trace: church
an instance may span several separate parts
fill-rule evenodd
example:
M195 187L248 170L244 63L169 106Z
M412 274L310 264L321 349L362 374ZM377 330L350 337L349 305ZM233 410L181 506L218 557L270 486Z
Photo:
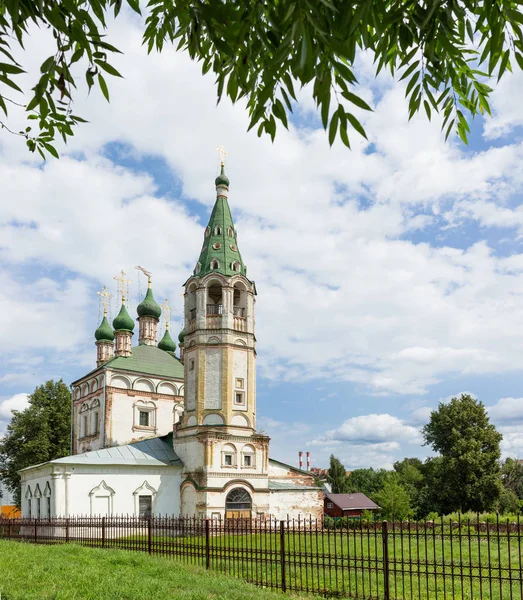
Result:
M242 259L228 201L229 183L222 161L220 174L216 179L216 199L193 273L184 284L184 328L179 336L179 356L166 319L166 330L159 343L157 339L162 307L154 299L150 275L146 295L137 308L138 345L132 346L135 324L125 304L125 273L121 279L121 309L110 327L106 310L95 335L97 367L72 384L72 455L21 470L22 516L36 518L84 515L185 516L203 518L271 518L322 517L324 492L314 484L313 474L269 457L270 438L256 429L256 391L255 282L247 277L247 268Z

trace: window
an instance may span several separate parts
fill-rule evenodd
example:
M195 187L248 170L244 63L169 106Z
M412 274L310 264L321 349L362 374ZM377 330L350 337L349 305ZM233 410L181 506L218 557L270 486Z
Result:
M139 495L139 517L144 518L150 518L152 515L152 496L148 495Z
M238 272L242 271L241 270L241 265L238 261L234 261L231 266L233 271Z
M245 445L242 450L242 467L247 468L251 468L255 467L255 458L256 456L254 447L250 445Z
M214 235L222 235L222 227L220 226L216 226L214 231Z
M194 275L196 275L200 273L201 269L201 264L202 263L198 262L194 270ZM203 253L203 250L202 251Z
M40 519L41 517L41 498L37 498L37 518Z
M235 404L244 404L244 393L242 392L235 392Z
M208 226L205 231L205 238L208 238L210 236L211 232L210 228Z
M86 415L84 415L82 419L82 437L84 437L88 435L88 416Z
M327 508L331 509L334 508L334 504L332 502L328 502L327 504Z
M244 379L240 378L236 378L236 388L243 389L244 385Z
M32 501L30 498L28 501L28 518L31 519L32 517Z
M224 464L227 466L232 466L233 464L233 458L232 454L225 454L224 457Z
M142 427L149 427L150 419L150 412L148 411L139 410L139 425Z
M217 242L216 241L213 245L213 249L217 250L221 248L221 243Z
M99 412L97 411L93 413L93 432L96 436L99 432Z
M47 508L46 506L47 514L47 515L50 519L51 515L51 499L52 498L48 497L46 499Z
M218 260L217 259L213 259L211 262L210 267L212 270L218 269L220 268L220 264Z
M248 467L252 466L252 457L250 454L246 454L243 458L244 460L243 462L244 466Z
M191 359L189 365L189 369L190 371L194 371L195 365L195 360L193 359Z
M228 235L229 237L233 237L234 239L234 230L230 225L228 228Z

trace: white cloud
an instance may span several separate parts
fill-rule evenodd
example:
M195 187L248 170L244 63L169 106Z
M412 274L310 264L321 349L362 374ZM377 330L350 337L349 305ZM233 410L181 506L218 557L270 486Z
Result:
M507 423L512 423L523 422L523 398L501 398L496 404L487 406L489 416L493 422L506 424Z
M7 426L12 417L12 410L24 410L28 405L28 393L19 393L4 399L0 399L0 436L4 433Z

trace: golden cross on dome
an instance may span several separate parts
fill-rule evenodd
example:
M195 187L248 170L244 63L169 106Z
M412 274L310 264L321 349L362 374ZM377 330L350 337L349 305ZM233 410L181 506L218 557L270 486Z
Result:
M115 276L114 278L117 282L122 298L122 304L125 300L125 289L127 283L127 285L133 282L132 281L132 280L126 278L126 273L122 270L119 275Z
M166 323L166 327L167 331L169 329L169 325L171 312L172 310L170 306L169 307L168 299L165 299L165 303L160 305L163 310L165 317Z
M228 154L223 145L219 145L216 149L220 158L220 165L223 166L225 165L225 161Z
M150 289L151 285L151 279L152 273L148 271L144 268L140 266L136 266L135 269L136 269L144 274L148 279L148 286Z
M97 291L97 293L101 298L102 303L103 305L104 317L108 316L107 315L107 310L109 302L112 297L112 294L108 292L106 286L102 286L102 291Z

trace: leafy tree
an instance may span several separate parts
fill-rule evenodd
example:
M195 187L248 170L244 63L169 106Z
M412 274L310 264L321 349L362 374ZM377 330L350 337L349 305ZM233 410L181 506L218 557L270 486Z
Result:
M13 411L13 416L11 422L8 426L6 436L0 442L0 472L2 480L14 494L16 504L20 506L20 478L18 471L26 467L69 455L70 451L70 431L71 395L69 390L62 380L55 382L51 380L42 385L37 387L29 399L29 406L22 411Z
M518 499L523 500L523 461L519 460L520 459L507 458L504 462L501 469L501 477L504 488L514 493Z
M295 87L309 85L331 144L338 135L348 147L350 129L366 135L353 109L371 109L357 92L356 56L360 49L373 55L377 73L385 68L409 81L406 90L410 118L422 107L428 116L441 112L447 136L454 127L465 142L468 130L466 115L489 112L488 96L492 89L484 82L496 74L498 80L516 65L523 69L523 18L518 0L498 2L421 2L410 0L289 0L246 2L227 0L192 1L188 0L127 0L127 4L138 13L147 6L143 41L149 50L161 51L170 42L201 64L203 73L215 73L218 101L226 94L233 102L244 97L251 118L250 127L258 126L258 134L267 133L274 139L278 120L286 127L296 98ZM0 108L7 115L9 105L20 103L28 114L30 125L8 125L11 132L24 136L30 150L57 155L52 143L56 135L71 136L75 125L83 120L71 111L76 74L83 70L89 88L97 86L109 101L106 76L121 76L108 59L118 51L106 38L108 12L120 13L123 0L2 0L0 15L0 50L6 62L0 62L0 80L4 85L0 97ZM29 95L17 85L24 67L13 58L11 46L22 46L34 26L48 32L55 40L56 51L42 62L40 75Z
M381 508L381 514L384 519L393 520L404 520L411 516L412 512L411 508L409 495L405 488L400 484L397 476L392 475L387 478L381 491L374 495L373 499Z
M501 435L489 421L484 405L469 395L463 394L458 398L452 398L448 404L440 403L438 409L432 412L429 423L423 427L424 442L441 455L441 460L433 463L432 482L433 486L432 493L444 514L455 511L486 511L492 508L501 493L500 472L499 460Z
M327 482L331 484L332 493L348 493L348 480L345 468L338 458L331 454L330 459L330 464L327 476Z
M357 469L351 472L348 478L348 491L353 492L361 492L368 496L371 496L381 490L387 476L387 471L383 469L374 470L373 468L363 468L361 469Z
M401 461L394 462L394 469L397 474L399 483L402 485L408 494L413 513L418 518L422 518L424 512L421 510L422 496L422 492L425 485L424 466L421 460L417 458L406 458Z

